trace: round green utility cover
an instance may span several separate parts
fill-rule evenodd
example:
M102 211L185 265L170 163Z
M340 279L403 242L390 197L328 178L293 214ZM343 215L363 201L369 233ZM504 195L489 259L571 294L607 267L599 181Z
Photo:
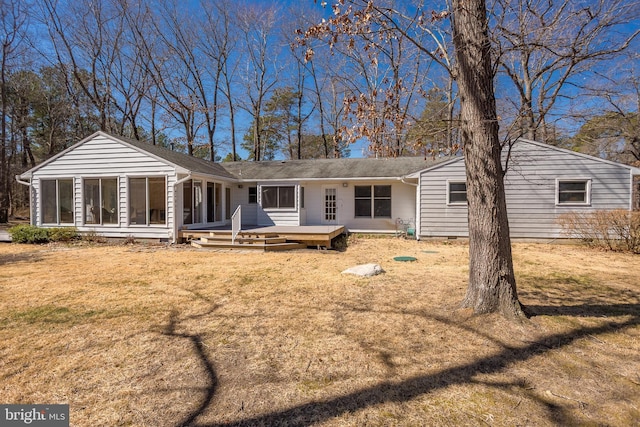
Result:
M393 260L398 261L404 262L411 261L416 261L417 259L417 258L409 256L398 256L393 258L395 259Z

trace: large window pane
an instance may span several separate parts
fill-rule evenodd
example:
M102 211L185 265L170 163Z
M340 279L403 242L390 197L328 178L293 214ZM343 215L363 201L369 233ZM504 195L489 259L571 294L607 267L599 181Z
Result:
M193 224L192 209L193 198L192 187L192 180L189 180L183 183L183 224Z
M382 186L374 186L374 217L384 217L391 218L391 185L384 185Z
M57 180L41 180L41 187L42 223L49 224L54 223L58 223L57 214Z
M222 220L222 185L216 182L215 187L215 215L216 221L218 221Z
M278 208L295 208L295 187L291 186L285 187L278 187L279 192L278 203L279 203Z
M129 195L130 217L130 224L139 225L147 225L146 214L146 178L131 178L129 181Z
M118 199L119 199L117 179L113 178L103 179L102 178L101 183L102 215L102 220L104 224L118 224Z
M150 224L166 224L166 181L164 177L155 177L153 178L148 178L149 209Z
M207 201L206 206L207 204L207 222L215 222L214 211L214 183L207 182L206 189Z
M355 186L355 217L371 217L372 202L371 195L371 186Z
M277 187L262 187L261 192L261 204L263 208L277 208L278 198L278 194Z
M74 209L73 202L73 179L65 179L63 180L58 180L59 210L59 218L61 224L73 224L74 220L74 216L73 213Z
M227 220L232 218L231 217L232 213L231 212L231 190L228 186L225 189L225 215Z
M193 189L193 223L202 223L203 196L202 183L201 181L194 181L193 184L194 188Z
M100 178L98 179L85 179L83 184L84 204L84 220L85 224L117 224L118 220L118 196L117 179L113 178Z
M85 224L101 224L100 184L100 179L85 179L83 188L84 198L84 205Z

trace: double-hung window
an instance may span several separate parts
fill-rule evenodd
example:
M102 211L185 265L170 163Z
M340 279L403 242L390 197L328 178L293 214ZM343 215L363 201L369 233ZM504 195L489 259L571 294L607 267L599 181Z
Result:
M272 209L295 208L295 186L261 186L261 207L267 209Z
M591 179L557 179L556 203L559 205L586 205L590 204L590 195Z
M45 179L40 182L41 188L42 224L74 224L74 185L72 177L65 179Z
M355 217L364 218L391 218L391 185L371 185L363 186L357 185L354 187L355 201Z
M449 181L447 185L447 204L452 205L460 204L465 205L467 204L467 191L465 182L461 182Z
M116 178L88 178L83 180L84 214L85 216L84 220L85 224L118 224L118 186Z
M129 178L129 222L133 225L145 225L166 224L166 181L165 177L141 177L137 178Z

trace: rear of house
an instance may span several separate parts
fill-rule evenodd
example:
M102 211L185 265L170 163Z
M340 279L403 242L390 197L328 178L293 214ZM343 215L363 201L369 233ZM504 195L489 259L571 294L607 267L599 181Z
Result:
M197 224L201 226L224 225L229 206L225 206L231 186L237 180L218 165L158 147L98 132L19 176L19 180L30 188L31 224L44 227L75 226L80 232L97 234L107 237L134 237L172 241L183 224Z
M531 141L520 139L513 144L510 153L503 153L503 161L507 168L505 179L505 188L511 237L550 239L566 237L558 221L559 217L566 213L617 209L632 210L634 175L640 175L640 169ZM466 180L464 159L460 158L419 172L419 195L420 199L418 237L468 237L466 193Z
M468 237L465 166L463 157L356 159L319 159L261 162L214 163L156 146L98 132L18 177L19 181L30 187L32 224L45 227L74 226L80 231L110 237L133 237L175 241L182 230L230 227L233 212L240 207L242 227L269 226L340 226L351 232L374 233L395 233L402 227L415 228L417 237ZM564 213L575 211L586 212L604 209L632 209L633 176L640 175L639 169L526 140L518 140L503 161L508 164L505 184L511 233L516 238L564 238L558 219Z
M412 158L380 159L319 159L265 162L239 162L222 164L226 169L241 180L234 192L232 205L241 205L243 224L265 226L343 225L350 232L395 233L398 220L415 222L417 178L410 179L405 176L442 161L437 159Z

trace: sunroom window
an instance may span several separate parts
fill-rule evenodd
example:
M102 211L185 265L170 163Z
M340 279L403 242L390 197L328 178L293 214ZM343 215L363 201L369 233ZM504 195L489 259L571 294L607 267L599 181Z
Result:
M41 181L42 224L74 224L74 196L73 179L68 179L49 179Z
M129 221L131 225L147 225L166 224L166 181L164 177L142 177L138 178L129 178L129 206L130 216Z
M83 184L85 224L118 224L118 187L116 178L98 178L96 179L85 179Z

